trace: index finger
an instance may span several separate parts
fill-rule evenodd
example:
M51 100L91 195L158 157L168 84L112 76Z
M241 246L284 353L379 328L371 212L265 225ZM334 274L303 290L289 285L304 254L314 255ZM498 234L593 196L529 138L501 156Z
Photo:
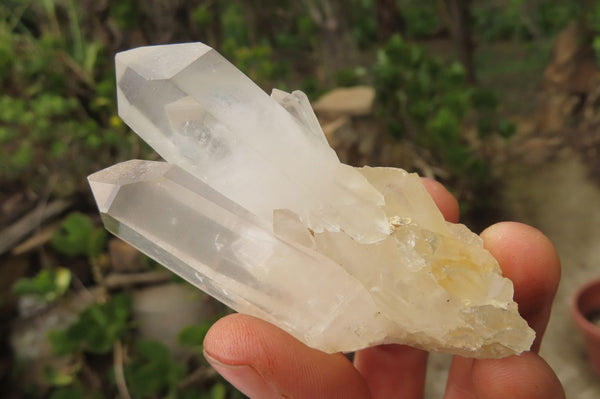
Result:
M459 219L459 207L458 202L450 192L440 183L430 178L422 178L422 182L446 220L453 223L457 223Z

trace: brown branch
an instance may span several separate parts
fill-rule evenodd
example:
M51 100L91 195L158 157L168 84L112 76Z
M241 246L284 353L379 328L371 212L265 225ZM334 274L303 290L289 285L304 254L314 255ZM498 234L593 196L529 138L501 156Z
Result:
M104 277L104 281L103 282L107 289L111 289L122 288L122 287L140 284L154 284L168 281L172 278L172 274L165 270L159 270L157 271L153 271L138 273L112 273Z
M70 201L61 199L50 203L51 204L42 203L19 220L0 232L0 255L11 249L24 238L40 226L45 221L63 212L71 205Z
M209 381L217 377L218 373L211 367L202 366L190 374L183 380L178 384L177 389L179 390L183 390L193 385L197 384L201 384L205 382Z

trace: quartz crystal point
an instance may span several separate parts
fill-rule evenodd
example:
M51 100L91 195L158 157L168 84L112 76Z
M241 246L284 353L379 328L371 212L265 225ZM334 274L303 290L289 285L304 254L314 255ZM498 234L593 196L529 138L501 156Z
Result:
M511 281L503 277L497 261L483 247L481 239L462 225L447 223L417 176L396 168L355 168L341 164L325 138L306 96L300 92L287 93L275 90L270 97L215 51L200 43L137 48L116 55L119 115L168 162L131 160L90 175L89 181L106 228L214 297L237 310L269 321L311 346L327 352L351 351L383 343L402 343L421 348L481 358L498 358L528 350L535 335L518 313Z

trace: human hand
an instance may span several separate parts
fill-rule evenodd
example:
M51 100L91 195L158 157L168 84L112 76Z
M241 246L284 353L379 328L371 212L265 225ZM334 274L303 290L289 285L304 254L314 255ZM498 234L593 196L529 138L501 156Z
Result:
M423 398L428 352L402 345L383 345L356 351L353 364L342 354L327 354L308 347L277 327L248 315L232 314L218 321L209 331L204 342L204 354L213 367L241 391L253 399L286 398L331 398L360 399ZM485 246L498 260L505 276L512 280L515 288L515 300L519 305L520 312L537 334L532 351L502 359L478 360L454 356L449 373L445 399L564 398L564 392L556 375L538 353L560 277L560 263L552 243L537 229L518 223L499 223L488 228L481 234ZM458 203L441 184L429 179L422 179L447 221L458 222Z

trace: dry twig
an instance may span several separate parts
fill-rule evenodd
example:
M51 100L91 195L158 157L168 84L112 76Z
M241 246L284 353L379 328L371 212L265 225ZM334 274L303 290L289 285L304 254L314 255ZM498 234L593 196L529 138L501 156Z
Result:
M127 387L123 366L123 346L121 341L117 341L114 346L113 358L114 362L114 370L115 378L120 397L123 399L131 399L131 397Z

